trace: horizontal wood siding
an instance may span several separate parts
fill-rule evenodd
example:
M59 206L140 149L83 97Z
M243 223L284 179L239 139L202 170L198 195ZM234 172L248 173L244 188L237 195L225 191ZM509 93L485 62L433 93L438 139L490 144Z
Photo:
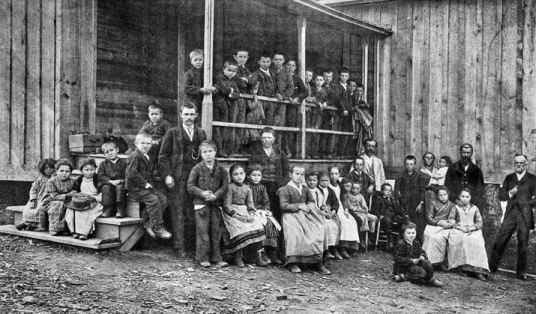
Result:
M436 156L449 155L457 161L459 145L465 142L473 143L475 150L474 158L483 171L487 182L501 182L505 174L512 171L512 160L515 153L526 153L531 161L530 170L536 170L536 133L532 134L536 119L535 42L534 27L536 11L534 0L444 0L401 0L396 1L340 6L336 8L349 15L384 25L390 25L394 33L390 38L388 55L380 58L389 62L389 66L383 66L381 71L390 70L386 73L379 74L390 76L390 99L382 109L387 110L376 122L376 133L381 146L380 151L392 177L402 169L404 156L410 154L416 155L419 160L423 153L431 150Z
M136 134L142 125L148 118L148 105L156 100L164 107L165 118L173 124L177 123L177 80L178 12L178 2L162 1L122 0L118 1L97 1L97 35L96 98L96 134L112 127L117 134Z

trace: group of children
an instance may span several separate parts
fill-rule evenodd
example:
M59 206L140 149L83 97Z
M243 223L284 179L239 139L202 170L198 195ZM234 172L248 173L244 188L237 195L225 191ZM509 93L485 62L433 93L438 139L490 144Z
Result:
M326 70L316 74L310 69L305 70L305 83L297 74L299 62L280 53L271 54L261 53L257 61L260 68L252 72L246 66L250 53L245 49L238 49L233 56L235 60L226 60L223 65L223 72L215 76L213 87L203 88L203 50L197 49L190 53L191 68L184 74L185 101L194 103L198 108L202 108L203 95L213 93L213 121L273 126L299 127L299 106L306 101L306 128L353 132L354 136L342 136L331 134L310 133L307 140L306 157L317 159L324 157L330 159L337 157L352 158L361 151L364 139L372 136L372 118L369 106L364 98L364 86L349 77L349 68L339 69L339 81L333 81L333 70ZM214 126L214 140L218 149L218 157L230 157L248 156L250 144L260 138L258 130L237 128L230 126ZM289 158L300 153L298 148L299 140L293 132L281 132L276 141ZM258 96L276 98L279 102L260 100ZM240 94L254 95L252 99L240 97Z

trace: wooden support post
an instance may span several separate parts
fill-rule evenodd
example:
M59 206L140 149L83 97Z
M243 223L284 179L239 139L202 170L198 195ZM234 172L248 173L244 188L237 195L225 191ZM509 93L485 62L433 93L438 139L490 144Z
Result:
M369 38L367 37L364 42L362 47L363 51L362 72L362 83L364 87L363 100L367 101L368 80L368 60Z
M0 112L2 113L0 116L0 138L5 149L0 150L0 164L5 165L10 164L10 129L11 85L10 79L11 71L11 0L0 2L0 30Z
M80 30L81 70L81 89L80 120L81 130L87 131L94 135L96 131L96 83L97 61L97 13L96 0L83 0L81 3L81 12L80 16L81 20Z
M177 50L178 48L177 77L177 115L178 115L177 119L180 125L180 110L182 105L182 101L184 98L184 91L183 80L184 72L185 65L184 67L185 49L185 42L184 29L182 25L182 22L180 6L178 6L179 8L178 31L178 45ZM198 119L202 119L199 116Z
M203 86L206 88L212 86L213 76L213 47L214 25L214 0L205 0L205 16L204 39L204 77ZM203 99L202 108L202 127L207 134L207 139L212 139L212 121L213 111L212 94L205 94Z
M307 22L305 17L299 16L297 20L298 34L298 57L300 65L300 75L301 79L305 82L306 56L306 24ZM306 122L305 101L303 101L300 107L301 117L300 135L301 137L301 151L300 156L302 160L305 160L306 154Z
M374 84L374 108L373 110L374 114L373 119L374 123L373 125L374 129L373 132L374 138L378 138L380 133L380 128L384 126L379 125L381 122L381 117L380 113L382 112L383 100L382 89L381 85L384 74L383 72L381 59L382 61L381 51L381 43L380 39L376 37L374 41L374 55L375 61Z
M55 10L56 14L55 43L55 77L54 84L55 84L54 99L54 158L58 159L61 155L61 139L60 135L61 127L60 118L61 89L59 85L61 74L62 48L62 30L63 18L61 13L62 8L62 4L61 0L56 0L56 6Z

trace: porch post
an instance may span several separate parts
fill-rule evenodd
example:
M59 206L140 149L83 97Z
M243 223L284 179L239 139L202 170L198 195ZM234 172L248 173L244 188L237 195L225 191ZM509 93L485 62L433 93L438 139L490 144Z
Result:
M185 70L184 64L185 50L185 41L184 30L182 24L181 11L179 5L179 17L177 26L178 30L178 45L177 50L178 54L177 67L177 120L180 125L180 112L182 104L182 100L184 99L184 89L183 78ZM202 119L199 116L198 119Z
M214 0L205 0L205 15L204 38L204 71L203 86L206 88L212 86L213 76L212 74L213 70L213 48L214 26ZM212 139L212 121L213 111L212 94L205 94L203 98L201 124L207 135L207 139Z
M297 22L298 30L298 59L300 64L299 73L301 78L305 83L305 71L306 67L305 63L306 59L306 22L307 24L306 18L302 16L298 16ZM301 124L300 128L301 132L301 159L304 160L306 156L306 134L305 130L306 126L305 101L302 101L300 108L301 114Z
M369 41L369 37L367 36L364 43L362 49L363 49L362 72L362 83L364 87L363 100L367 102L368 79L368 61Z

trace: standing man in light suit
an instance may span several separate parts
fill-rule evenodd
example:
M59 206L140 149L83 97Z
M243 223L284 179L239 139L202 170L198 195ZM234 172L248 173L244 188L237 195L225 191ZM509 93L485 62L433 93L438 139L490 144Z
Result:
M361 157L364 161L364 167L363 171L370 176L374 183L376 191L381 191L381 186L386 182L384 169L382 160L375 156L376 151L377 147L377 142L370 138L365 140L365 153Z

